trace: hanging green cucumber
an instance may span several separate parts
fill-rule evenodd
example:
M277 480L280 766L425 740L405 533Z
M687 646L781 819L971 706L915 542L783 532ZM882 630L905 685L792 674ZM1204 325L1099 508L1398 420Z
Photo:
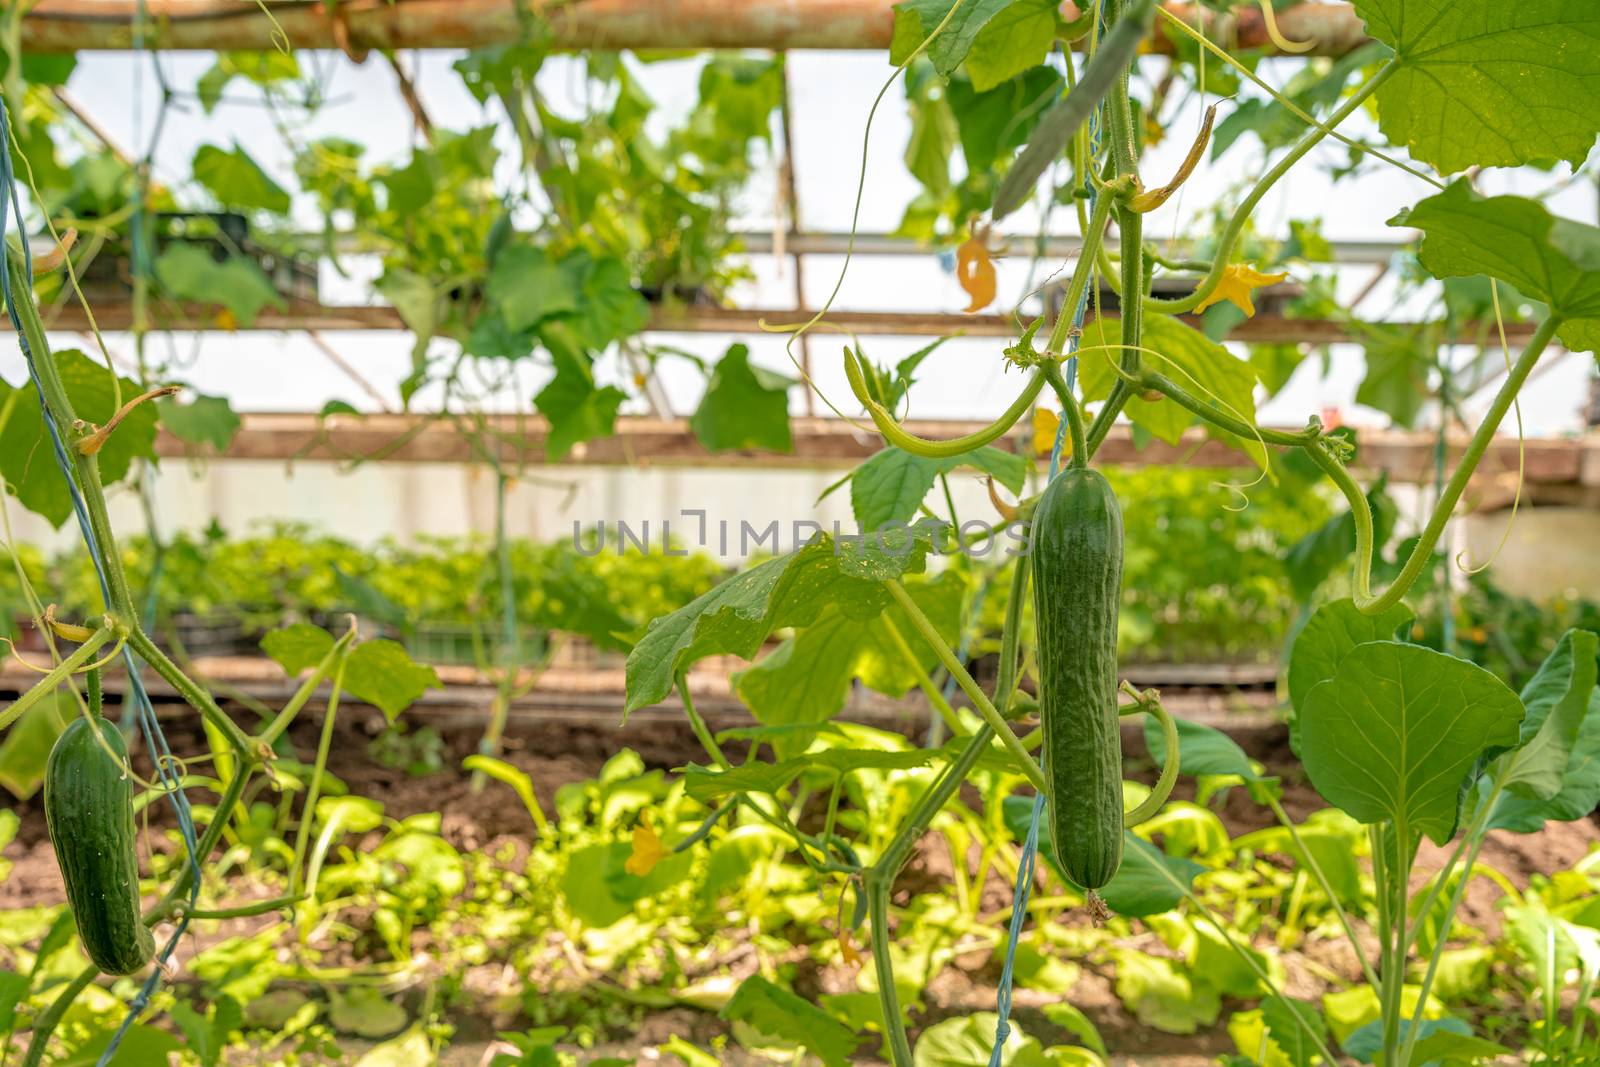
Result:
M1112 879L1121 862L1124 821L1117 666L1117 633L1123 550L1123 524L1115 494L1104 476L1090 468L1072 468L1061 473L1048 486L1034 514L1031 550L1036 618L1040 708L1051 826L1059 864L1074 882L1087 889L1100 888Z
M120 766L126 763L126 745L119 731L102 720L79 716L70 723L49 753L44 784L44 801L48 830L83 947L91 961L106 974L125 975L141 970L154 955L154 940L141 915L131 784Z

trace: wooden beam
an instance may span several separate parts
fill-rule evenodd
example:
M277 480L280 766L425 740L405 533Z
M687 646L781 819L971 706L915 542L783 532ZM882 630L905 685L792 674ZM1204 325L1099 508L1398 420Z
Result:
M860 335L928 337L953 336L1015 338L1022 329L1010 314L867 311L829 311L826 321ZM407 329L397 312L389 306L342 306L292 302L282 309L264 308L249 329L256 331L359 331ZM776 327L804 322L807 317L790 308L655 308L647 330L661 333L762 334ZM1262 313L1239 324L1227 335L1229 340L1252 343L1336 343L1350 340L1350 328L1337 320L1292 318ZM155 314L153 328L178 332L224 331L215 309L191 305L176 316ZM91 327L80 305L73 303L45 311L46 329L63 332L87 332ZM132 328L131 304L95 301L95 320L101 330L121 331ZM1517 322L1505 324L1508 343L1524 343L1533 331L1533 323ZM1480 323L1464 323L1457 336L1471 341L1481 335ZM0 330L11 330L10 322L0 315ZM1414 324L1390 323L1391 328L1406 330ZM1182 320L1196 326L1198 319L1183 315ZM1116 311L1107 311L1107 318L1116 318Z
M318 416L298 413L248 413L225 457L229 459L280 462L290 460L470 463L481 456L452 420L421 415ZM793 418L794 452L785 454L749 451L709 454L691 433L686 421L625 416L618 419L615 435L577 445L563 463L586 466L813 469L849 469L883 447L877 434L834 418ZM1128 427L1115 427L1097 456L1097 463L1133 467L1176 464L1239 468L1251 466L1251 458L1193 429L1177 446L1158 441L1136 448ZM1362 432L1357 469L1370 474L1385 470L1396 483L1419 484L1433 480L1435 435L1371 430ZM1538 438L1525 441L1525 475L1528 485L1580 485L1600 471L1600 434L1586 439ZM543 465L548 426L540 417L491 416L486 423L504 461ZM1518 469L1518 442L1512 437L1497 438L1480 468L1479 480L1486 487ZM979 422L919 420L906 423L911 432L930 438L949 438L975 431ZM194 448L163 432L156 445L162 456L191 456ZM1450 440L1451 463L1465 447L1465 437Z
M471 48L513 43L524 34L516 0L346 0L336 5L320 0L269 0L261 5L240 0L144 0L146 43L165 50L268 50L284 38L294 48L342 49L354 55L381 48ZM530 6L544 11L542 27L558 49L888 49L894 29L889 0L581 0ZM133 48L137 0L40 0L21 21L21 48L30 53ZM1348 3L1296 4L1276 16L1287 39L1311 42L1310 55L1344 55L1368 41L1363 24ZM1192 24L1199 20L1213 39L1229 39L1242 49L1277 51L1253 5L1224 17L1193 3L1167 2L1166 8ZM1172 41L1159 22L1150 50L1171 52ZM1077 9L1064 2L1063 15L1075 18Z

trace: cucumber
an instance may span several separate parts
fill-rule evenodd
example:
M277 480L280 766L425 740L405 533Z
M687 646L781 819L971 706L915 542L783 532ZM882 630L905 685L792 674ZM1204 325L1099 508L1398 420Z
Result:
M154 955L153 937L142 921L131 785L118 763L126 761L126 745L119 731L102 720L79 716L66 728L49 753L44 784L44 803L49 833L84 950L92 962L106 974L125 975L140 971ZM114 760L102 742L118 755Z
M1104 476L1091 469L1068 469L1050 483L1035 511L1031 543L1043 749L1053 841L1060 866L1077 885L1091 890L1109 883L1121 863L1123 838L1123 790L1118 706L1117 633L1123 550L1123 524L1115 494Z

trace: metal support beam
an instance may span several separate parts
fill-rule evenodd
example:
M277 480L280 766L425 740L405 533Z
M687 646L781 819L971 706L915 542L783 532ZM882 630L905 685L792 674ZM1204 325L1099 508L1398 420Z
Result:
M279 33L295 48L342 49L355 55L370 49L420 48L469 48L511 43L521 36L516 0L345 0L337 5L320 0L269 0L261 5L235 0L146 0L148 45L166 50L266 50L276 47ZM566 49L888 49L894 17L888 0L570 0L540 4L554 47ZM137 0L40 0L22 20L21 45L29 53L131 49ZM1344 55L1367 40L1362 22L1348 3L1301 4L1277 14L1280 27L1287 39L1312 42L1311 55ZM1189 21L1200 20L1214 39L1228 39L1243 49L1273 49L1259 13L1252 5L1225 17L1193 3L1168 2L1168 9ZM1171 40L1158 29L1151 50L1171 52ZM1072 3L1062 4L1064 15L1077 15Z
M829 311L825 321L860 335L920 337L953 336L1015 338L1022 329L1011 315L875 311ZM397 311L387 306L334 306L292 302L283 309L264 308L251 328L256 331L332 331L407 330ZM791 309L655 308L647 332L686 334L704 333L753 335L772 332L764 328L804 322L810 317ZM1227 340L1252 343L1338 343L1352 340L1347 326L1335 320L1290 318L1260 313L1234 327ZM153 329L180 332L221 332L214 309L191 307L177 317L156 314ZM91 327L80 305L72 304L45 313L46 327L54 332L86 332ZM96 301L95 318L100 330L123 331L132 327L131 305ZM1533 323L1506 323L1506 339L1513 344L1525 342L1533 330ZM1463 323L1458 336L1471 342L1481 334L1480 323ZM0 333L12 327L0 316ZM1407 329L1410 323L1390 323L1394 329ZM1183 321L1196 326L1196 318L1184 315ZM1114 319L1117 312L1108 310L1107 317Z
M472 463L482 456L451 420L419 414L381 414L322 418L308 413L248 413L225 456L234 460L435 463ZM795 417L792 421L794 451L787 453L745 451L709 454L690 431L687 420L626 416L619 418L613 435L577 445L563 462L570 465L821 470L849 469L875 454L883 445L877 434L836 418ZM1248 468L1254 461L1244 453L1192 429L1177 446L1155 441L1136 448L1128 426L1115 427L1095 458L1097 463L1119 466L1181 465ZM1537 438L1525 442L1525 476L1528 487L1600 485L1600 435L1583 439ZM1361 433L1357 468L1370 474L1385 470L1395 483L1426 484L1435 478L1435 434L1368 430ZM548 427L541 417L488 416L486 427L504 462L543 464ZM1473 484L1493 498L1493 486L1518 471L1518 441L1500 436L1491 447ZM923 437L951 438L978 430L978 422L914 420L906 428ZM156 446L162 456L191 456L195 448L163 432ZM1450 441L1451 464L1467 443L1460 435Z

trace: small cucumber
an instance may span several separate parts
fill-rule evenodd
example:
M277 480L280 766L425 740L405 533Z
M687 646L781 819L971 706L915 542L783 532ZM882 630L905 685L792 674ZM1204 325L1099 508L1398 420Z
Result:
M132 788L119 763L126 763L126 745L119 731L102 720L79 716L60 735L48 757L44 786L44 803L48 829L82 944L90 960L106 974L125 975L140 971L154 956L154 940L141 915Z

